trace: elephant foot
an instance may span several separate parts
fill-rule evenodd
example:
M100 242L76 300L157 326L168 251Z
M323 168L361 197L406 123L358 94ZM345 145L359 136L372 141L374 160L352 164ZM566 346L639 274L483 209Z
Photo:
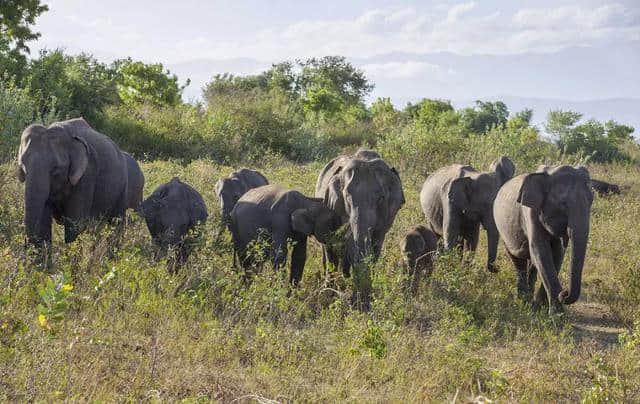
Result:
M498 273L499 271L499 270L495 265L494 263L489 263L488 262L487 267L488 272L493 273Z

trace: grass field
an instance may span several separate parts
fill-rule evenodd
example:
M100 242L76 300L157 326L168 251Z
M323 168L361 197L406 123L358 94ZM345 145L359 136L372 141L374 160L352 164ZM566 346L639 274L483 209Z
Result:
M118 249L108 245L107 229L86 233L72 245L64 246L60 226L54 226L54 270L72 274L62 292L45 284L51 276L24 265L23 187L13 176L13 165L0 165L0 401L119 401L132 400L202 402L210 401L323 401L380 402L492 400L526 402L640 402L640 322L640 285L640 168L632 166L590 166L593 177L621 184L622 195L594 198L590 238L580 301L569 307L566 316L554 318L534 311L516 299L515 275L501 245L498 258L499 274L487 274L484 234L475 262L462 266L454 256L440 256L432 278L422 284L416 297L404 295L398 241L406 227L423 221L417 198L424 177L403 177L407 203L399 213L384 248L383 257L374 267L374 304L370 313L353 312L349 306L351 283L338 274L327 284L322 268L318 245L312 240L301 287L291 291L285 274L266 269L246 288L232 268L230 235L215 238L219 218L214 183L234 168L199 160L185 166L167 160L142 163L146 178L145 197L159 184L178 175L202 193L211 214L201 243L178 276L167 274L164 261L154 262L150 236L142 220L129 212L131 222ZM321 163L302 166L274 159L260 168L271 182L293 187L311 195ZM36 307L44 301L37 290L42 289L64 306L43 322Z

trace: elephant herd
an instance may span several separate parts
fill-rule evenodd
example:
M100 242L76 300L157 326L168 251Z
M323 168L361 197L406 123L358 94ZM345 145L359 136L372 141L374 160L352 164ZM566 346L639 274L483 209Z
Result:
M487 233L487 270L495 273L498 243L501 238L515 268L518 295L537 306L546 305L552 313L579 299L582 271L588 242L592 188L600 193L619 193L618 186L591 179L585 167L541 167L535 172L514 177L515 167L509 158L502 156L494 161L487 172L480 172L467 165L449 165L427 176L420 193L420 203L426 223L411 226L399 244L415 290L421 275L428 275L432 272L434 255L440 250L476 251L481 226ZM380 256L385 238L405 200L400 175L374 151L360 150L354 154L336 157L323 168L318 177L313 197L268 182L267 178L255 170L242 169L216 182L215 190L220 202L222 226L231 232L234 246L234 267L237 259L248 276L266 256L277 269L285 264L291 245L290 282L296 286L301 280L306 259L307 238L312 235L321 245L324 270L339 269L354 282L353 302L361 308L368 308L371 289L370 262ZM106 136L93 129L81 118L55 123L49 126L31 125L22 133L17 162L17 176L25 185L25 226L28 244L44 250L50 245L52 220L64 225L65 242L74 242L89 218L115 220L122 230L126 208L134 209L144 218L153 241L164 255L169 247L177 249L171 269L178 269L186 260L193 246L194 229L208 218L207 208L199 192L176 177L159 187L143 202L144 176L137 162ZM569 287L562 288L557 275L570 242L572 246ZM534 300L534 288L538 274L542 284Z

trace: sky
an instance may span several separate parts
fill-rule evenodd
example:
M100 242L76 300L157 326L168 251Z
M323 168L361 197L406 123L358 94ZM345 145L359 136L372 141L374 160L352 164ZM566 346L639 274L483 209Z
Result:
M276 62L314 56L344 55L377 85L369 100L389 95L397 106L425 97L450 99L461 105L480 98L519 97L530 99L552 99L576 102L609 99L640 99L640 0L559 0L394 1L358 0L292 1L288 0L108 0L45 0L51 9L37 19L36 28L43 36L30 46L35 55L39 49L63 47L69 53L89 52L104 62L127 56L147 62L161 62L183 80L189 77L193 81L184 94L189 100L199 97L203 85L216 73L227 72L243 74L256 73Z

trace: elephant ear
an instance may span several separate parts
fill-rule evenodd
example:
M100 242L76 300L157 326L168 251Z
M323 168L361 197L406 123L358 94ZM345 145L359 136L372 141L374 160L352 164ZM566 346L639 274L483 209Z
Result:
M457 178L452 181L449 187L448 194L449 201L455 206L463 212L465 212L469 210L472 190L472 184L473 180L468 177L464 177L460 178Z
M512 178L515 173L515 166L509 158L505 156L501 156L501 157L495 160L491 163L490 170L495 172L499 175L501 184L503 184L507 181Z
M540 173L533 173L526 176L522 184L517 201L523 205L536 210L541 208L546 196L547 183L549 176L545 171Z
M71 185L75 186L83 176L88 166L89 158L89 146L83 138L74 135L72 138L71 145L69 151L70 166L69 167L69 180Z
M342 218L346 216L345 204L344 199L342 192L342 188L341 179L339 175L334 175L330 181L326 190L324 200L325 205L332 209L336 214Z
M309 213L308 209L302 208L294 211L291 215L291 226L294 231L301 233L307 236L311 235L313 233L314 225L313 219Z

